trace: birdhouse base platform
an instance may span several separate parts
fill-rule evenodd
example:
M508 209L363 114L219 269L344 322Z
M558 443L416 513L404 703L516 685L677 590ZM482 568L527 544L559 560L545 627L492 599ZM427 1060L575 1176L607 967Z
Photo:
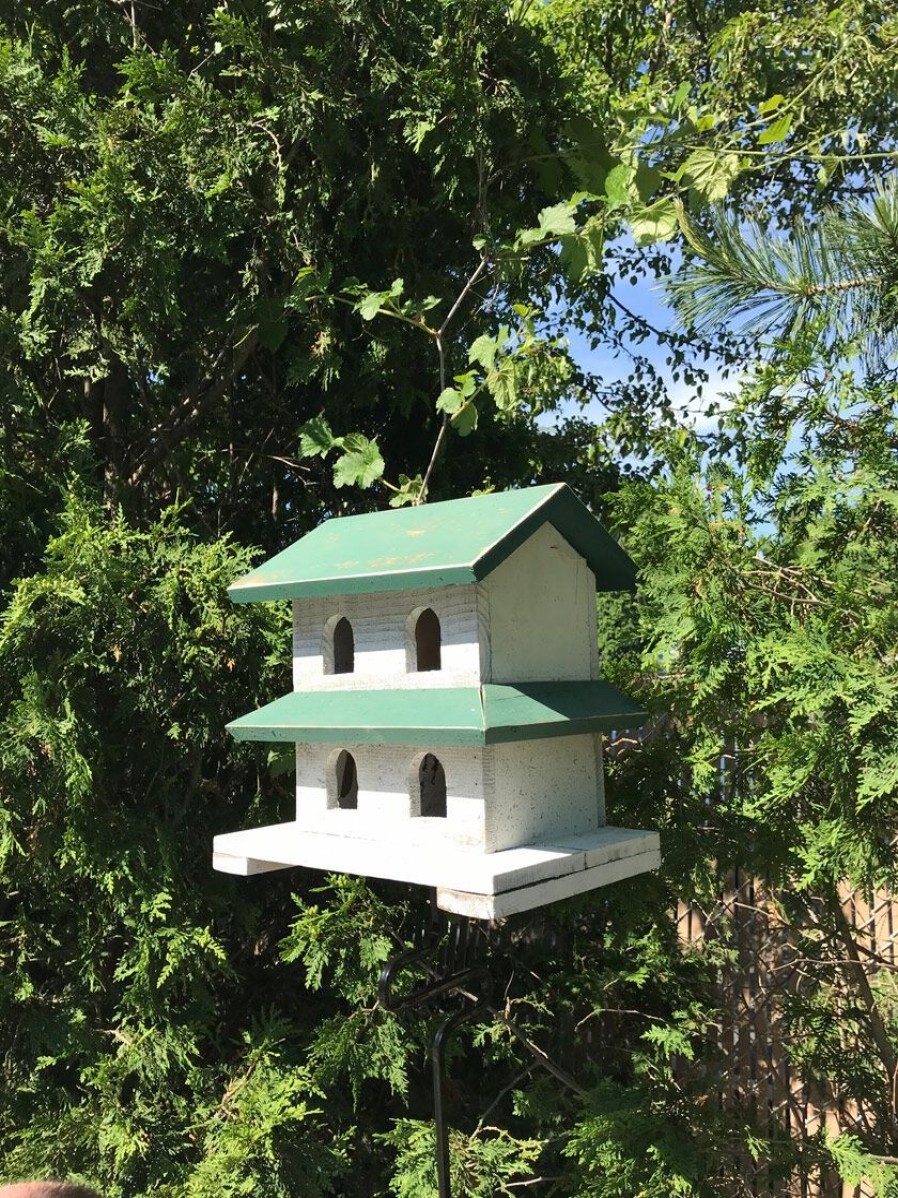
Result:
M563 837L548 845L529 845L490 853L443 846L427 849L395 842L391 844L305 831L295 823L290 822L220 835L214 839L213 863L215 870L244 876L298 866L325 871L393 879L436 888L438 906L445 911L483 920L496 920L594 889L660 867L660 850L658 833L605 826L585 835Z

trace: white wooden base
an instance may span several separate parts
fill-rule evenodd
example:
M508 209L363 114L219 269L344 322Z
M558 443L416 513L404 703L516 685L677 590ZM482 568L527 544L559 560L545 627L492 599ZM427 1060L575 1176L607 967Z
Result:
M451 846L420 847L302 831L292 822L215 836L212 866L217 870L245 876L299 865L318 870L385 878L436 887L439 908L480 919L499 919L657 868L661 864L658 833L606 826L586 835L560 838L555 844L525 846L488 854Z

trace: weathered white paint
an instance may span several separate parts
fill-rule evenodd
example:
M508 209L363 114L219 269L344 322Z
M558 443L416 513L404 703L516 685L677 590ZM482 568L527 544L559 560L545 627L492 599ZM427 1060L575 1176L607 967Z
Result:
M481 645L487 638L480 624L479 586L473 585L319 598L299 599L293 601L293 681L295 690L367 689L385 686L393 688L430 688L481 684ZM418 672L407 668L414 657L408 646L414 635L408 616L426 607L432 608L440 620L442 665L439 671ZM355 668L351 674L326 673L325 654L327 629L342 615L352 624L355 650Z
M487 749L487 798L484 848L490 853L520 845L551 843L557 837L594 831L604 820L603 789L599 737L596 733L494 745Z
M483 680L502 684L535 681L593 679L598 677L595 577L584 561L551 525L544 525L491 573L484 582L488 598L489 676Z
M480 749L442 747L431 750L445 769L447 785L447 815L443 818L420 817L417 813L417 769L426 750L400 746L299 744L296 748L296 819L298 828L372 840L387 839L409 843L475 845L490 853L517 846L544 843L558 837L593 831L605 822L599 735L584 735L490 746ZM354 810L339 810L336 795L336 762L342 748L355 758L358 783L358 807Z
M605 827L585 836L566 838L552 844L517 848L491 854L451 845L419 846L411 853L407 844L384 840L378 844L338 834L302 831L292 822L221 835L214 839L214 868L244 875L293 866L399 880L468 895L483 896L517 893L548 881L586 874L567 893L576 893L658 865L659 840L656 832Z
M437 906L444 910L472 918L494 921L580 894L659 868L661 863L660 850L651 851L499 894L478 894L444 888L437 888Z
M374 854L383 842L406 845L409 849L422 845L483 847L485 800L483 750L446 747L432 750L443 766L447 781L447 817L422 817L415 814L413 785L423 751L405 747L347 744L339 747L326 745L297 745L296 829L371 841ZM342 811L328 795L328 781L341 748L351 753L356 763L358 786L358 809Z

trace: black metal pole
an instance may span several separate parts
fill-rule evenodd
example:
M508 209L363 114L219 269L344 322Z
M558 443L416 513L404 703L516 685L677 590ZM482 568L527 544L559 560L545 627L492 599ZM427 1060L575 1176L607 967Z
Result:
M510 1020L492 1006L492 978L486 960L470 966L470 933L475 921L450 922L439 917L434 890L431 899L430 927L422 930L416 947L397 953L381 970L378 991L380 1005L386 1010L394 1012L429 1006L436 1000L455 993L465 998L472 1004L443 1019L431 1039L438 1198L451 1198L449 1131L444 1093L446 1048L449 1037L459 1026L485 1012L501 1019L507 1029L531 1055L536 1063L544 1068L575 1093L584 1096L587 1092L572 1076L558 1066ZM405 971L425 978L403 994L393 996L394 983ZM491 929L487 929L479 943L481 952L496 949Z
M447 1040L456 1028L477 1015L481 1009L481 1003L456 1013L444 1020L437 1029L432 1039L431 1054L433 1073L434 1112L436 1143L436 1161L439 1198L451 1198L451 1186L448 1124L443 1099L443 1088L445 1064L445 1051Z
M396 1012L427 1005L434 1000L453 993L464 992L473 1000L470 1006L453 1013L439 1024L431 1040L437 1173L439 1198L451 1198L449 1132L444 1099L445 1059L447 1041L456 1028L481 1014L489 1000L491 978L484 964L452 969L452 964L462 964L467 956L467 925L463 925L450 936L446 958L435 967L428 963L439 951L450 930L448 926L440 927L437 918L436 893L432 897L432 920L430 928L416 947L397 954L382 967L378 988L379 1002L384 1009ZM393 986L400 974L418 968L430 977L399 997L393 995ZM469 993L475 989L476 999Z

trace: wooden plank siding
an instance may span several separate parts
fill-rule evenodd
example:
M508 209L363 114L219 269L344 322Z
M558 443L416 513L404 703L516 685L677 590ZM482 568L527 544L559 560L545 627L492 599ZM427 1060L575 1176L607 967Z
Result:
M718 996L721 1013L718 1038L722 1068L716 1097L724 1108L745 1110L772 1145L783 1134L808 1145L823 1129L830 1134L856 1131L872 1124L874 1114L840 1098L828 1084L804 1076L792 1060L782 1012L785 999L802 985L803 969L796 931L784 924L775 898L763 881L736 871L711 908L682 904L675 915L680 939L694 947L723 936L734 950L734 959L719 975ZM843 888L842 909L857 939L866 974L872 978L881 968L898 968L898 923L895 897L886 891L875 895L872 902ZM731 1194L765 1198L869 1198L869 1188L844 1185L834 1172L810 1175L796 1173L788 1183L772 1175L769 1157L755 1160L746 1154L735 1169L740 1181Z
M866 1132L876 1127L876 1114L839 1095L828 1082L805 1075L793 1055L783 1011L787 999L807 983L800 939L813 926L789 927L775 893L766 880L736 869L710 906L682 902L673 914L680 941L693 947L723 939L735 951L729 964L718 972L717 1003L720 1014L715 1047L719 1071L714 1097L724 1110L744 1111L772 1149L757 1159L746 1153L739 1160L722 1162L719 1184L720 1198L874 1198L871 1187L844 1184L834 1170L812 1172L797 1168L788 1180L777 1174L773 1160L776 1142L787 1136L793 1145L810 1145L821 1132L831 1135L854 1133L864 1142ZM840 889L841 908L856 939L865 974L872 980L883 970L898 970L898 895L883 889L869 900L844 885ZM635 750L657 733L652 724L635 732L613 732L606 743L606 760ZM725 797L731 784L731 754L725 749L719 761L719 793ZM693 1065L681 1061L684 1077ZM898 1076L893 1083L898 1106ZM707 1071L707 1063L694 1066Z

